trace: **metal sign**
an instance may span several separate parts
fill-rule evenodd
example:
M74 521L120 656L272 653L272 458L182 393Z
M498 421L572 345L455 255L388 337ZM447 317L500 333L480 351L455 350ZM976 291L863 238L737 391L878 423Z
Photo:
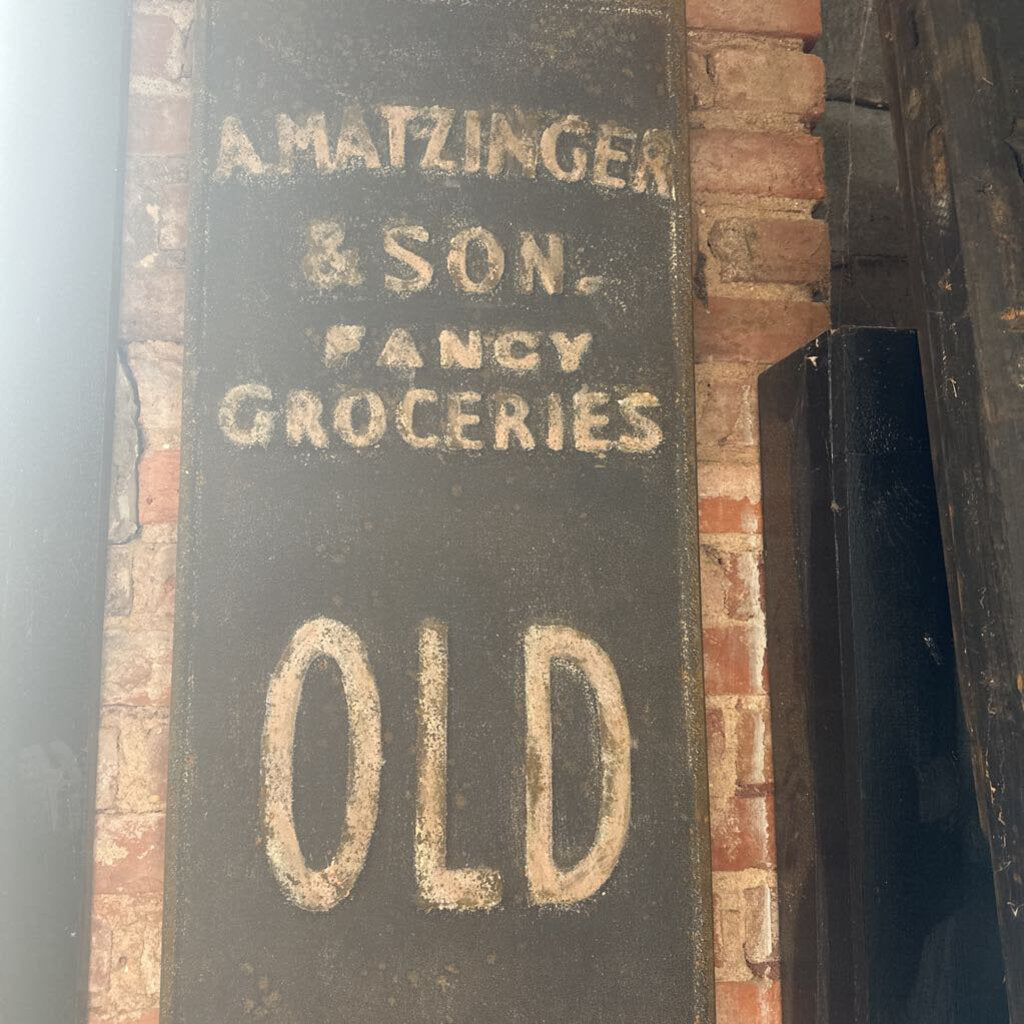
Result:
M546 3L296 0L210 0L201 18L175 691L163 1020L174 1024L494 1022L709 1021L709 871L698 611L685 153L679 132L684 81L678 17L648 8Z

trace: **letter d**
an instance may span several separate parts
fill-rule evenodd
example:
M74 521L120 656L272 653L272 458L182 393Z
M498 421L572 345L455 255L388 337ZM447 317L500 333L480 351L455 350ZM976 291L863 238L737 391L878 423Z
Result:
M526 872L531 904L570 904L590 897L608 880L618 861L629 829L631 790L630 731L619 680L609 656L590 638L566 626L533 626L527 632L524 640L526 707ZM560 870L554 862L553 843L551 664L556 659L572 661L581 668L596 699L599 732L602 785L598 823L594 841L588 853L567 871Z

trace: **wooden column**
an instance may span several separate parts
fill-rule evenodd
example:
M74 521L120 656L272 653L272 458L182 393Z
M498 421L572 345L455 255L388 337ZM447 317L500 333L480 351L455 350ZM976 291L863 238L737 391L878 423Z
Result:
M970 738L983 829L990 842L1012 1020L1024 1022L1024 179L1024 7L1019 0L881 0L882 27L891 67L894 108L911 247L931 439L948 573L959 674Z

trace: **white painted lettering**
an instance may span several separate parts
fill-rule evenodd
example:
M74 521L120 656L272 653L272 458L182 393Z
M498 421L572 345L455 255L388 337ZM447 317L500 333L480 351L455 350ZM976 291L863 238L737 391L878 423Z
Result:
M437 171L448 174L456 174L459 168L455 159L443 155L454 122L456 111L452 108L435 106L423 109L420 113L434 122L427 133L428 141L420 165L422 170Z
M546 444L551 451L562 451L564 444L564 416L561 396L557 393L550 393L547 397L547 421Z
M668 132L652 129L645 133L639 148L639 155L632 181L632 190L638 193L645 193L653 182L657 196L671 197L673 189L673 159L674 151L671 137Z
M328 911L349 895L363 867L377 818L382 760L379 694L361 641L355 632L339 622L321 618L308 621L296 631L268 687L261 747L261 799L266 853L274 876L287 898L301 908L318 912ZM343 835L329 865L320 871L307 867L296 833L293 805L293 765L296 721L306 672L315 659L322 656L332 659L340 669L348 719L349 770Z
M513 163L518 165L521 175L532 179L536 176L537 153L537 126L535 117L514 107L509 113L493 112L491 117L487 169L488 176L494 177L504 173Z
M269 175L291 176L301 155L307 155L306 167L320 174L384 169L405 170L414 162L416 170L427 174L474 175L483 170L491 177L537 178L538 164L551 179L566 184L589 182L601 188L669 198L673 195L674 150L672 133L664 129L623 126L610 121L595 125L579 115L529 111L514 107L486 113L440 105L386 104L375 108L388 139L379 148L375 136L378 126L370 123L359 103L344 104L337 138L333 143L324 111L305 113L299 121L283 111L256 138L270 137L276 127L278 163L267 163L261 158L238 117L228 115L222 122L214 182L226 182L237 172L243 179ZM424 142L419 160L410 156L411 139Z
M517 290L525 294L533 294L535 282L539 277L541 286L548 295L561 294L564 286L564 243L561 235L551 233L546 235L547 251L543 252L534 233L524 231L520 236L520 247L516 278Z
M501 903L502 881L500 873L490 868L448 869L447 864L447 768L448 660L447 627L441 623L428 621L421 624L419 638L419 684L417 746L417 811L414 861L419 892L426 903L438 908L463 911L494 908Z
M239 447L268 446L271 438L276 417L273 411L252 404L258 401L269 402L274 398L269 387L255 383L246 383L234 386L226 393L219 406L218 422L224 436L233 444ZM251 421L249 426L244 426L238 421L244 409Z
M539 335L535 332L518 330L499 332L495 337L493 345L495 362L503 368L517 372L528 372L536 369L540 362L540 356L537 350L539 343Z
M359 350L366 333L366 327L359 325L350 325L340 324L328 328L325 337L325 365L329 366L343 364L349 355Z
M567 115L549 125L541 135L540 151L543 165L551 176L562 182L577 182L583 179L587 171L587 151L580 145L573 146L570 152L570 164L567 168L560 162L558 149L561 138L566 135L586 136L590 129L588 123L578 115Z
M406 159L406 140L409 123L417 115L417 108L410 106L394 105L386 105L379 108L379 113L387 122L389 146L389 163L392 168L400 169L405 167Z
M550 338L558 353L561 369L566 373L571 373L579 370L583 355L587 352L592 341L592 336L588 331L571 337L567 332L551 332Z
M214 175L215 181L226 181L238 169L253 177L264 174L264 165L254 148L237 117L229 116L222 123L217 166Z
M660 426L653 420L641 412L642 409L656 409L660 407L659 399L653 394L646 392L633 392L618 401L623 417L635 433L622 435L618 442L618 449L630 453L643 453L654 451L663 441L663 433Z
M607 393L589 390L585 388L573 394L573 427L574 443L577 450L590 453L603 453L612 448L612 440L595 436L594 432L607 426L609 422L609 417L596 411L609 403L609 397Z
M343 394L335 406L333 421L334 429L345 442L353 447L362 448L373 446L381 440L387 428L387 419L385 407L379 395L369 389ZM361 417L365 422L360 430L355 424L356 407L360 407Z
M405 247L401 242L408 240L424 243L429 242L430 236L426 229L419 225L395 225L386 229L384 233L384 248L386 253L402 263L414 272L414 276L410 277L385 274L385 285L389 290L402 295L421 291L429 286L433 278L434 269L429 261L415 252Z
M465 343L458 333L451 329L443 329L439 334L439 360L442 368L480 369L482 365L482 333L478 330L468 330Z
M481 294L492 291L504 275L505 259L504 251L495 235L483 227L470 227L459 232L452 238L447 262L450 276L455 286L466 293ZM481 254L487 268L479 280L472 277L469 270L469 251L471 246Z
M316 448L321 449L328 447L328 438L321 421L323 407L321 399L311 392L303 390L293 390L288 393L286 407L286 435L289 445L298 446L306 439Z
M447 397L447 415L445 437L448 448L459 450L481 450L484 443L478 439L465 437L465 428L480 424L480 415L466 411L466 407L478 404L482 399L479 393L471 391L450 393Z
M323 113L311 114L300 128L290 117L283 113L278 115L276 123L279 156L278 171L287 174L293 172L296 152L313 150L315 166L318 171L325 172L335 170L335 164L331 157L326 126L326 119Z
M357 286L363 283L364 279L359 263L359 256L355 249L344 249L345 228L338 221L314 221L308 226L306 238L307 249L302 262L303 271L308 281L322 290L328 290L342 285Z
M527 790L526 813L526 871L531 903L566 905L594 895L612 874L621 854L629 829L631 793L630 729L620 683L611 660L598 644L580 632L565 626L532 626L524 639L527 744L525 764ZM597 709L602 787L596 834L589 852L572 867L563 871L555 862L553 842L551 667L556 660L571 662L580 669L594 697Z
M521 450L529 451L535 448L535 440L525 421L530 409L529 405L521 396L511 393L501 393L495 397L494 429L495 433L494 446L496 450L508 450L510 446L510 439L514 437L517 445Z
M596 184L619 190L626 186L626 179L612 172L611 164L629 163L630 152L616 147L615 141L627 141L632 144L636 137L635 132L612 124L599 125L594 157L593 179Z
M343 169L359 164L368 169L380 169L381 161L365 120L362 108L357 105L347 105L343 112L341 126L336 146L335 157L335 164L338 168Z
M432 449L437 447L440 441L439 437L433 434L421 435L416 433L414 424L416 408L421 404L438 404L438 393L428 389L409 389L402 398L396 414L396 429L404 441L411 447L418 449Z
M403 328L397 328L391 332L377 361L378 366L401 370L414 370L423 366L423 361L410 332Z
M482 159L482 145L481 116L479 111L467 110L465 114L465 138L464 171L468 174L474 174L480 172Z

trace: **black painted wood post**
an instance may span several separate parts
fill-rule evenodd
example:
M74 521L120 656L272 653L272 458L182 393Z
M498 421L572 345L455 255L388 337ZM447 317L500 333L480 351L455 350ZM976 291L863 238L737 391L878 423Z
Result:
M1012 1020L1024 1022L1024 6L1017 0L882 0L880 7L892 78L897 137L912 253L923 367L960 679L972 749L982 823L991 847Z
M988 851L978 824L958 687L916 339L912 332L850 327L829 333L771 368L760 379L759 394L764 513L767 632L775 768L783 1021L793 1024L1006 1024L1007 1012Z

